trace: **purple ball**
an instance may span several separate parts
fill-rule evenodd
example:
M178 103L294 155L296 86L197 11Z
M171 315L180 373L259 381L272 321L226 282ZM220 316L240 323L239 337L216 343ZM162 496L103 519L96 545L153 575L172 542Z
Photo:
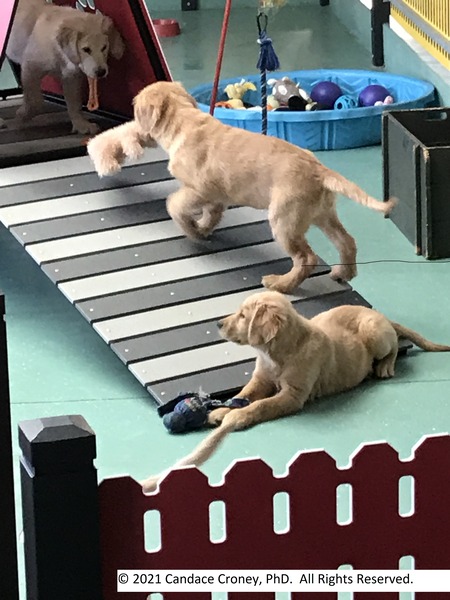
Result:
M338 98L343 95L341 88L336 83L329 81L321 81L314 86L311 91L311 96L312 100L320 105L320 108L327 109L333 109L335 103Z
M359 104L365 107L374 106L376 102L383 102L391 93L383 86L377 84L373 84L368 86L362 90L359 96Z

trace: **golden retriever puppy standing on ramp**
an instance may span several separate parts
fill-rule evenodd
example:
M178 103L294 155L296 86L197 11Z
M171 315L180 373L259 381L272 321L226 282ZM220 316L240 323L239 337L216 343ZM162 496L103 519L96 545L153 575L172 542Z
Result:
M19 0L6 52L9 59L21 66L21 80L23 91L23 102L17 113L17 118L25 122L43 111L43 100L40 86L44 76L50 74L61 80L68 111L73 127L73 131L84 134L98 132L98 127L89 121L82 115L82 85L84 77L88 77L91 86L95 87L98 78L105 77L108 73L108 59L111 55L118 60L122 57L124 50L123 40L109 17L96 13L85 12L69 7L63 7L49 4L44 0ZM95 98L91 109L97 108Z
M338 218L335 206L335 192L341 193L359 203L387 215L395 201L381 202L371 197L360 188L336 172L327 168L311 153L280 139L250 132L226 125L199 110L194 100L179 83L157 82L143 89L135 99L135 119L142 130L156 140L169 155L169 171L181 184L181 188L167 199L168 213L190 238L207 237L218 224L226 208L233 204L267 210L274 237L293 260L292 270L284 275L265 275L263 285L270 289L288 293L302 283L314 269L318 259L305 238L310 225L317 225L339 250L341 264L333 268L331 277L347 281L356 275L356 244Z
M220 425L193 452L176 463L175 467L189 465L198 466L210 457L227 433L298 412L308 400L338 393L354 388L371 375L382 379L393 377L398 350L398 337L406 338L422 349L433 352L450 351L450 346L437 344L427 340L417 333L388 319L374 310L359 306L345 305L324 312L309 320L298 314L287 297L277 292L264 292L249 296L235 313L218 322L222 337L235 343L253 347L257 353L255 369L249 382L237 396L247 398L251 404L240 409L218 408L209 414L210 425ZM159 474L141 482L145 491L153 491L163 475Z

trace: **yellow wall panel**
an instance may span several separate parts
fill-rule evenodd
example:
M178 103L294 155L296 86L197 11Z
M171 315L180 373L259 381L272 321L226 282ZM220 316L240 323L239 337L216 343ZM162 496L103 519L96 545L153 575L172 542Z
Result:
M450 42L450 0L403 0L403 4L416 13L420 19L430 27L440 34L446 41ZM445 49L433 36L428 34L418 25L408 18L399 6L391 5L391 15L417 41L440 62L446 67L450 69L450 52Z

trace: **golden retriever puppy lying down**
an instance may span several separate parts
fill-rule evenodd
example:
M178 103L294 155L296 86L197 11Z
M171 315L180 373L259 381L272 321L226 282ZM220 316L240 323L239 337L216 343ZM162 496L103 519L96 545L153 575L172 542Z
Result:
M317 263L317 257L305 238L310 225L318 226L339 250L341 264L334 266L331 275L334 279L351 280L356 274L356 244L338 218L335 206L335 193L342 193L356 202L387 215L395 201L381 202L370 196L355 184L325 166L310 152L277 138L250 132L226 125L198 109L195 101L178 82L158 82L148 86L137 95L134 101L135 121L143 133L157 142L169 155L169 171L181 184L181 188L167 198L167 211L188 237L196 239L209 236L220 221L226 208L232 205L246 206L268 210L268 217L274 237L293 260L293 268L285 275L266 275L262 280L264 287L286 293L292 291L310 275ZM88 145L88 151L100 176L118 171L128 150L117 153L117 142L137 125L128 123L94 138ZM107 139L111 144L108 150Z
M88 121L82 114L82 88L83 80L88 77L91 89L96 87L97 79L108 75L108 59L112 56L118 60L122 57L125 44L110 18L98 13L84 12L71 7L54 5L43 0L19 0L6 52L8 58L21 66L21 80L23 91L23 102L17 113L17 118L22 121L29 120L43 111L43 99L40 86L44 76L50 74L60 79L74 132L92 134L98 132L98 126ZM96 98L90 108L95 110Z
M225 436L230 432L298 412L308 400L339 393L357 386L369 376L385 379L394 376L399 337L406 338L422 349L433 352L450 351L450 346L437 344L427 340L417 333L388 319L376 311L365 307L345 305L324 312L309 320L298 314L287 297L277 292L265 292L250 295L235 313L218 322L222 337L235 343L252 346L257 352L255 368L250 381L237 395L251 401L248 406L240 409L218 408L209 414L209 425L221 425L213 432L188 456L179 461L175 466L200 465L211 455ZM156 475L142 482L144 491L153 491L163 475Z

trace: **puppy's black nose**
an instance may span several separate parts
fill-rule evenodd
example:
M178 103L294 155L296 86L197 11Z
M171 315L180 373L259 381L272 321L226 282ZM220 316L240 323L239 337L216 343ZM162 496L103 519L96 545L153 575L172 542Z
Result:
M218 322L217 320L217 324L216 322L218 328L221 329L223 326L223 322L224 321L220 320Z
M108 71L104 68L98 68L97 70L96 68L96 73L97 77L102 78L106 76L107 72Z

